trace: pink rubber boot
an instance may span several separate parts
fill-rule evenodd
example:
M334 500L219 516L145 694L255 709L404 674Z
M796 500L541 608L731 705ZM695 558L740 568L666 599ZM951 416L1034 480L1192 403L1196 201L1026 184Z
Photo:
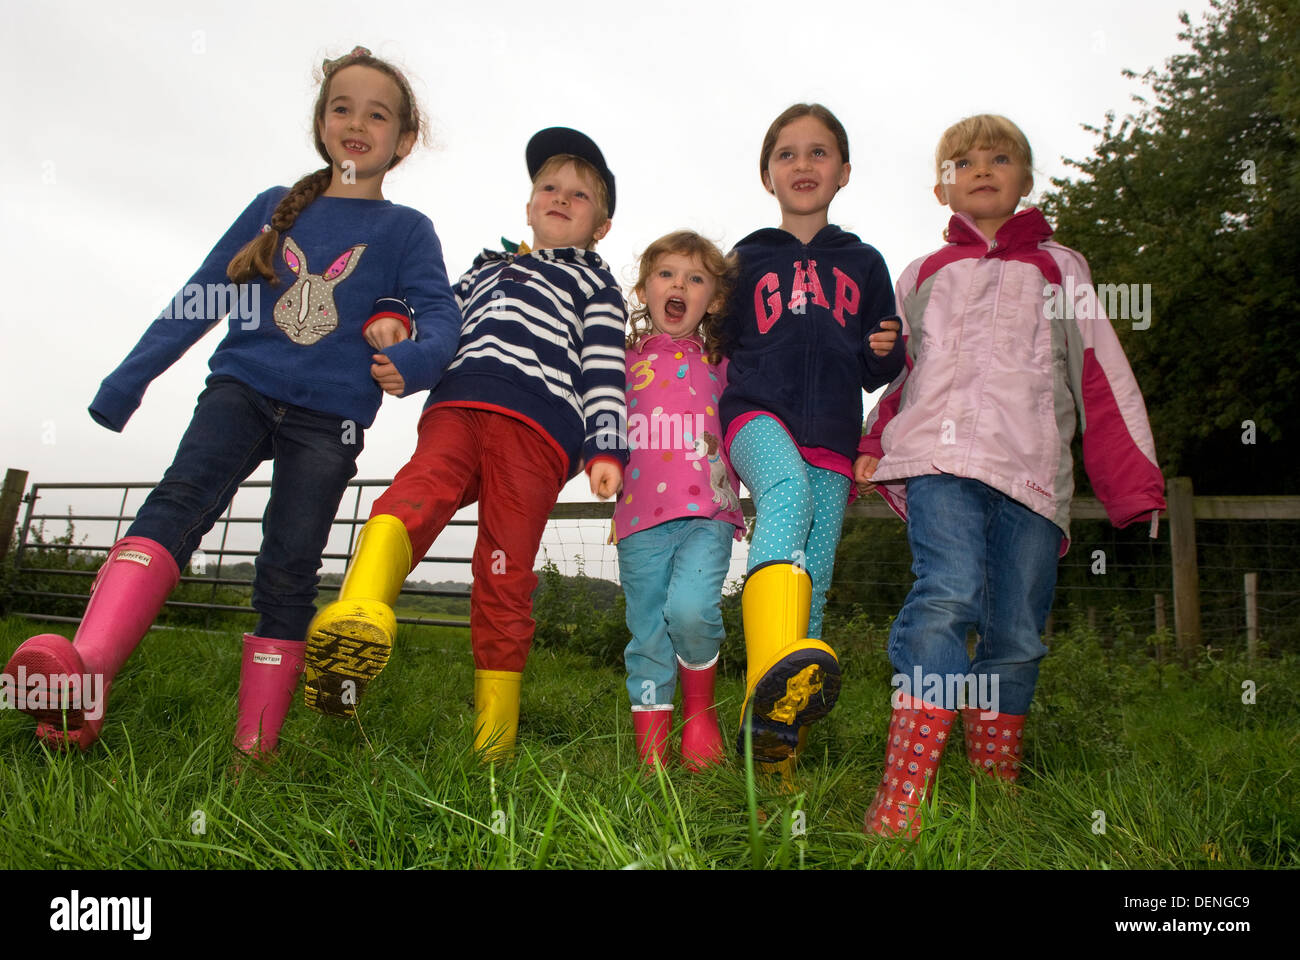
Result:
M883 776L864 821L864 832L886 836L903 835L915 839L921 827L921 800L933 792L936 773L951 734L956 712L927 706L922 701L903 696L903 706L894 706L887 738L887 755Z
M649 770L666 763L670 754L669 740L673 708L671 704L640 708L632 707L633 726L638 756Z
M989 774L1014 783L1018 779L1022 757L1025 715L1000 714L991 720L982 720L980 708L964 708L962 712L968 761L974 766Z
M234 746L240 752L259 759L266 759L276 751L280 731L291 704L304 667L305 641L289 641L244 634L243 653L238 701L238 712Z
M682 691L682 707L683 719L681 751L683 765L693 773L721 763L725 756L725 748L718 722L714 694L717 659L716 655L708 664L697 667L688 665L678 657L680 683Z
M36 685L80 688L81 696L69 696L67 712L61 710L56 695L52 703L19 707L38 721L37 735L55 747L66 748L74 744L86 751L100 736L112 680L150 627L180 576L173 557L160 543L141 537L128 537L116 542L96 577L85 614L71 643L60 635L38 635L21 644L2 671L13 678L17 689L19 676L25 677L24 692L34 692ZM81 679L75 684L54 679L75 676Z

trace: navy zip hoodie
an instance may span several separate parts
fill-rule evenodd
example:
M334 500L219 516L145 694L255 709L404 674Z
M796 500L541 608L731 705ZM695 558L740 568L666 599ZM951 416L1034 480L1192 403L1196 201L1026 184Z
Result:
M901 369L905 358L901 332L891 354L877 358L866 341L884 319L896 319L893 291L885 262L876 249L835 225L827 225L807 245L785 230L767 227L745 237L734 247L740 258L740 274L731 302L724 333L730 362L727 387L719 403L724 432L738 418L754 412L768 413L780 418L799 446L825 448L845 457L851 462L856 458L863 418L862 393L889 384Z

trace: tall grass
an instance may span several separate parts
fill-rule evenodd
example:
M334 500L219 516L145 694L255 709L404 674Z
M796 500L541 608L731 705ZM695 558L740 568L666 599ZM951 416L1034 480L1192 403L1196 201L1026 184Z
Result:
M114 683L103 739L87 756L50 753L33 737L29 717L0 711L0 868L693 868L1187 868L1300 867L1300 806L1297 802L1300 669L1294 656L1255 664L1208 657L1190 669L1154 667L1144 650L1105 650L1084 631L1055 638L1027 729L1027 768L1016 788L969 774L959 740L945 757L924 831L916 843L862 836L862 818L883 765L890 673L875 636L840 637L846 674L840 705L813 732L792 785L763 775L734 757L723 767L692 776L677 766L650 776L637 764L621 670L554 646L533 651L525 678L518 756L513 762L482 767L470 753L473 670L466 631L403 628L390 666L361 703L358 722L335 721L294 705L276 762L236 772L230 750L239 667L239 632L154 631ZM741 681L732 675L720 681L721 712L729 741L734 736ZM40 625L12 618L0 622L0 653L6 656ZM1244 704L1242 682L1253 681L1256 703Z

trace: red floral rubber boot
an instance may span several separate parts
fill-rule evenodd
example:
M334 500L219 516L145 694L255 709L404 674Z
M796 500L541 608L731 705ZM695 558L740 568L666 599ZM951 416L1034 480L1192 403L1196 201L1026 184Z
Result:
M873 801L865 816L864 832L885 836L900 835L915 839L921 827L921 800L931 794L942 755L950 737L956 712L926 705L922 701L905 696L900 699L904 706L894 706L888 733L885 769Z
M670 753L669 738L672 722L673 705L632 706L633 726L638 756L650 772L657 765L666 765Z
M238 701L237 723L234 741L235 750L252 757L265 760L276 751L280 731L291 704L304 668L305 641L290 641L266 638L245 634L243 638L243 653Z
M725 756L725 747L718 721L714 697L717 655L704 666L691 666L678 658L680 684L682 691L682 710L683 718L681 752L682 764L693 773L722 763Z
M18 689L20 676L26 704L18 707L38 720L37 735L55 747L89 749L102 731L108 695L114 677L144 636L180 577L171 553L159 543L142 537L125 537L113 546L93 585L87 608L72 642L53 634L38 635L21 644L3 670ZM65 710L59 700L58 692L48 688L57 676L63 693L71 693ZM47 696L39 700L31 696L39 686L46 689ZM77 677L75 684L61 678Z
M1023 756L1023 729L1026 717L1022 715L999 714L992 720L981 719L981 711L977 708L964 708L962 712L967 756L972 765L989 774L1013 783L1017 781Z

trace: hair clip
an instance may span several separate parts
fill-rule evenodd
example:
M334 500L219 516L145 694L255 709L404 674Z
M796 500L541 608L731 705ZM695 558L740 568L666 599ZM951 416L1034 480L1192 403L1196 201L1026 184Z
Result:
M261 233L266 233L271 232L272 228L269 223L265 224L261 227Z
M360 57L373 57L371 51L363 46L357 45L347 55L331 60L327 58L322 63L322 70L324 74L329 75L342 63Z

